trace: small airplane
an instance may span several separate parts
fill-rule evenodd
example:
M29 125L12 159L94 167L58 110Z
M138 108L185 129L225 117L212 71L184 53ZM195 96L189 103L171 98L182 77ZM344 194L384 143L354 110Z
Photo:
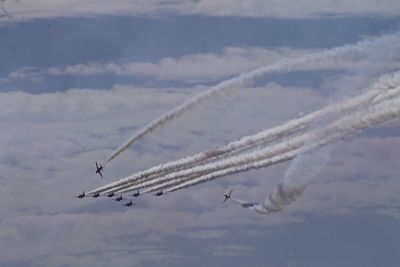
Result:
M231 198L231 194L233 190L232 188L228 194L226 193L224 193L225 200L224 198L223 202L224 204L226 200L230 198Z
M132 200L131 200L124 205L127 207L129 207L133 205Z
M131 195L134 197L138 197L140 194L139 190L136 190L138 191Z
M118 201L121 201L123 199L122 194L114 200Z
M110 192L107 196L108 198L109 196L109 198L114 196L114 192Z
M159 196L163 195L163 190L161 189L160 191L155 194L155 196Z
M100 195L98 192L92 195L94 196L91 197L96 198L100 196Z
M83 190L83 193L75 197L80 198L84 198L85 197L85 193Z
M103 176L101 172L103 170L103 166L96 161L95 163L96 165L96 173L98 173L103 179Z

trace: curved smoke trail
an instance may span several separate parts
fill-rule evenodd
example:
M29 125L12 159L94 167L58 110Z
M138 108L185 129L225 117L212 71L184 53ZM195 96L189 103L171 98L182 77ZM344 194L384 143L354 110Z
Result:
M271 141L284 137L306 128L310 123L314 123L320 119L332 114L338 113L357 108L365 104L374 104L395 96L399 94L399 90L391 90L400 83L400 71L392 74L386 74L381 77L364 93L356 97L333 104L304 116L290 121L284 124L261 132L251 136L246 136L237 141L234 141L224 146L181 159L156 166L144 171L139 172L134 175L96 189L88 193L89 194L111 190L119 190L139 184L143 182L155 179L161 176L177 170L215 158L219 156L257 145L261 142L265 143Z
M303 193L310 182L321 170L328 160L330 151L327 149L320 149L311 153L303 154L298 157L296 157L286 172L283 178L266 198L263 203L251 202L235 198L232 199L241 206L262 214L267 214L280 211L293 202Z
M309 136L308 140L313 141L309 144L305 144L303 147L286 152L271 158L264 159L244 164L208 174L189 181L175 181L180 182L178 185L168 188L166 192L174 191L200 183L215 179L215 178L245 171L252 169L266 167L281 162L292 159L299 154L308 153L328 144L343 138L354 135L366 129L385 122L396 119L400 116L400 96L393 100L388 100L365 110L359 111L354 114L346 116L327 126L324 130L315 132L314 134ZM400 86L396 88L400 90Z
M342 112L359 107L366 104L376 104L396 96L400 94L400 89L391 89L400 83L400 72L396 72L395 74L382 76L376 84L368 91L361 95L348 100L333 104L322 109L311 113L301 118L293 120L285 124L262 132L253 136L244 138L240 140L227 145L227 148L237 148L236 144L245 145L254 144L254 141L261 140L268 141L275 140L293 132L293 129L297 128L307 123L308 124L328 115ZM197 176L205 173L218 170L212 168L215 163L211 163L203 165L197 166L190 169L184 169L176 171L172 173L168 172L162 173L162 177L156 176L151 177L147 176L141 179L136 179L144 173L150 173L154 171L154 167L150 169L121 180L99 188L88 193L90 194L96 192L118 191L125 192L151 186L169 180L176 179L183 176L189 177ZM307 137L311 133L307 133L290 140L290 143L285 145L277 144L272 147L265 148L262 157L270 157L288 150L302 146ZM233 165L238 164L238 157L234 158L225 159L225 163ZM187 159L199 158L198 156L206 153L200 153L190 157L184 158L181 162ZM213 168L226 168L227 165L223 165L222 161ZM244 160L245 156L242 154L239 159ZM246 155L254 154L252 151ZM254 158L250 158L248 161L254 160ZM167 167L169 163L163 165ZM175 160L172 164L177 163Z
M364 110L359 111L354 114L345 116L324 128L315 131L307 135L306 139L302 141L299 139L295 141L289 140L280 145L287 147L286 152L278 154L271 158L262 159L255 159L248 163L239 163L235 166L212 172L194 179L187 179L185 178L166 181L157 185L146 191L151 191L169 187L165 192L170 192L200 183L208 181L218 177L224 176L257 168L262 168L292 159L300 153L307 153L341 138L355 134L366 128L368 128L380 123L393 119L400 115L400 96L394 100L389 100ZM309 144L304 143L305 140L318 140ZM130 188L119 192L123 192L132 191ZM144 187L149 185L142 184ZM298 146L302 143L304 146Z
M319 52L312 53L298 58L281 60L274 64L263 67L247 73L244 73L228 80L222 82L206 91L199 94L157 118L152 121L137 132L128 140L114 151L107 159L104 164L105 165L111 161L136 141L156 128L177 117L189 109L193 106L223 90L244 85L249 83L256 78L260 77L268 73L288 71L298 66L317 61L324 60L330 58L339 58L353 56L357 56L364 51L372 47L381 46L386 43L396 41L398 38L397 34L393 35L389 35L377 39L360 41L354 44L350 44Z

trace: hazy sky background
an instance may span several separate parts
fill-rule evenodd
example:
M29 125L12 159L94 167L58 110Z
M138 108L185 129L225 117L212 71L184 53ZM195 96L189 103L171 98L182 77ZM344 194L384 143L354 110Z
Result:
M49 0L25 1L1 1L0 25L0 266L173 266L354 267L397 266L400 259L400 195L399 164L400 130L398 121L369 130L357 137L339 142L332 146L330 159L301 198L285 211L269 216L254 214L229 202L222 205L223 193L233 187L235 196L260 202L283 175L290 162L259 170L222 178L158 198L146 195L136 200L136 207L128 209L109 199L78 199L73 196L154 165L207 149L284 122L337 100L356 94L382 74L399 69L400 49L390 50L387 46L372 51L364 58L322 62L306 66L293 72L269 75L257 80L250 88L239 88L220 94L144 138L107 166L102 180L94 174L94 161L103 160L138 129L154 118L192 96L225 79L278 61L392 32L399 29L400 2L396 0L366 1L303 0L297 1L259 0L139 1Z

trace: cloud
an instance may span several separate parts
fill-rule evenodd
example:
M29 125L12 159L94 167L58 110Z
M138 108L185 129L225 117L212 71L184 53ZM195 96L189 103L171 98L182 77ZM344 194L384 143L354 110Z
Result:
M233 76L275 63L281 60L300 57L305 54L317 52L317 49L300 49L285 47L272 48L252 47L225 47L221 53L201 53L185 55L177 58L162 58L157 63L143 62L95 62L64 66L55 66L44 69L40 69L33 67L26 67L15 70L3 78L3 83L10 83L21 80L37 83L50 76L73 76L77 77L103 75L128 76L147 76L162 81L181 81L190 83L215 81ZM362 69L363 75L367 72L373 74L383 69L387 70L396 69L400 60L399 54L400 48L396 41L385 46L385 53L373 48L367 51L365 58L358 58L328 59L321 62L308 63L293 70L353 70ZM337 83L336 77L329 82Z
M366 0L362 2L361 6L357 0L344 1L346 0L335 1L333 0L302 0L294 2L292 1L270 0L266 1L262 0L232 0L228 2L219 0L201 0L197 1L187 0L118 0L114 1L80 0L69 1L65 0L59 0L17 1L7 0L3 4L11 18L5 16L1 18L3 22L43 18L87 16L106 15L131 15L136 16L145 15L152 16L175 15L231 16L242 17L267 17L297 19L298 18L322 17L327 15L346 16L352 16L356 15L363 16L373 15L388 16L395 16L400 14L400 9L397 0L384 0L380 1Z
M169 57L160 59L157 63L143 62L94 62L86 64L80 64L58 67L56 66L41 70L33 67L26 67L13 71L3 78L3 82L11 82L19 80L24 80L36 82L42 80L47 76L63 76L67 75L76 76L108 75L123 76L148 76L160 80L201 81L207 81L219 79L227 77L258 68L275 62L282 58L299 56L309 51L308 50L287 48L283 47L279 48L267 49L259 47L225 47L221 53L201 53L185 55L178 58L173 58Z
M396 0L389 0L377 3L371 0L363 1L362 5L358 5L356 1L312 0L289 1L271 0L266 1L260 0L250 0L246 1L236 0L232 0L228 6L225 1L219 0L202 0L197 2L195 12L203 14L218 16L237 16L260 17L296 18L304 18L317 17L327 15L384 15L394 16L400 14L400 8Z
M54 67L47 70L47 73L51 75L96 75L103 74L126 75L134 75L153 76L160 80L168 80L201 79L207 80L225 77L252 70L262 66L270 64L278 60L283 57L297 56L305 53L305 50L293 50L289 48L281 48L269 50L257 47L244 48L234 47L226 47L221 54L210 53L186 55L179 58L164 58L156 63L137 62L121 63L95 63L74 65L61 68Z
M142 266L150 258L155 258L149 264L172 261L183 256L176 250L171 253L170 241L178 237L194 242L216 240L214 255L225 256L233 254L239 256L253 252L244 246L219 246L218 242L229 237L229 226L262 226L301 221L295 214L301 212L314 213L323 212L331 214L341 212L345 209L355 212L360 208L372 208L377 205L390 207L393 200L398 201L397 167L395 163L397 137L387 138L366 136L342 144L335 149L333 161L325 171L325 179L318 179L294 205L281 214L264 219L229 204L217 206L226 187L234 187L236 195L246 194L263 199L266 188L271 188L283 173L285 165L232 176L207 184L165 196L161 201L150 196L138 198L136 207L128 210L109 199L75 199L73 195L147 167L227 142L239 136L256 132L263 128L274 126L296 116L301 112L308 112L322 106L328 100L314 88L290 87L269 83L264 86L238 89L210 100L176 121L151 135L107 167L104 181L94 175L93 161L106 156L136 129L155 117L205 88L197 85L186 90L180 88L146 88L116 85L111 90L72 89L68 91L33 95L21 92L0 93L0 123L5 126L0 133L0 145L2 149L0 156L0 194L4 200L0 202L0 257L3 262L28 261L33 266L53 266L57 263L73 263L84 266ZM365 181L350 178L360 170L365 170ZM368 198L372 189L376 191L374 199ZM391 159L382 163L381 155L387 156ZM386 131L392 133L391 127Z

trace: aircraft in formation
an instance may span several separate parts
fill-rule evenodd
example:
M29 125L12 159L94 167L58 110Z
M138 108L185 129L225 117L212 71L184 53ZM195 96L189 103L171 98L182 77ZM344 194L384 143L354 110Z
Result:
M133 205L133 203L131 199L130 201L125 204L125 206L129 207Z
M229 199L231 198L231 194L233 191L233 189L232 189L228 192L230 193L224 193L224 199L222 203L224 203ZM157 196L160 196L165 194L162 189L155 194L153 195ZM132 194L132 197L137 197L141 194L140 193L138 189L136 192ZM112 197L116 194L113 192L111 192L107 194L107 197L111 198ZM75 197L79 198L83 198L85 197L85 193L83 190L83 193ZM120 196L115 199L115 200L119 202L119 201L123 200L123 197L121 193ZM129 207L133 205L132 200L131 200L124 205ZM92 197L96 198L100 196L100 193L97 192L93 194Z
M103 176L101 172L103 171L103 166L99 163L96 161L95 163L96 167L96 174L99 174L103 179ZM224 203L229 199L231 198L231 194L233 191L233 189L231 189L229 193L224 193L224 197L225 197L222 203ZM162 189L161 190L155 193L154 195L156 196L160 196L164 195L164 193ZM131 200L124 205L128 207L129 207L135 204ZM136 192L131 195L133 197L137 197L141 194L140 193L138 189ZM107 195L107 197L111 198L112 197L116 194L113 192L109 192ZM79 198L83 198L85 197L85 193L83 190L83 193L75 197ZM92 195L93 198L96 198L100 196L100 193L97 192ZM115 199L115 201L119 201L123 200L122 193L120 196Z
M81 198L85 198L86 196L84 190L82 193L74 197ZM131 200L125 204L124 205L128 207L129 207L135 204ZM100 196L100 193L97 192L93 194L92 197L96 198ZM114 200L119 201L123 200L123 198L122 194ZM107 196L107 197L111 197L114 196L114 192L110 192ZM137 195L137 196L139 195L139 191L137 191L134 195L138 194Z
M225 200L224 198L223 202L224 204L226 200L230 198L231 198L231 194L233 190L232 188L228 194L226 193L224 193Z
M159 196L163 195L163 190L161 189L160 191L155 194L155 196Z
M83 190L83 193L75 197L80 198L84 198L85 197L85 193Z

